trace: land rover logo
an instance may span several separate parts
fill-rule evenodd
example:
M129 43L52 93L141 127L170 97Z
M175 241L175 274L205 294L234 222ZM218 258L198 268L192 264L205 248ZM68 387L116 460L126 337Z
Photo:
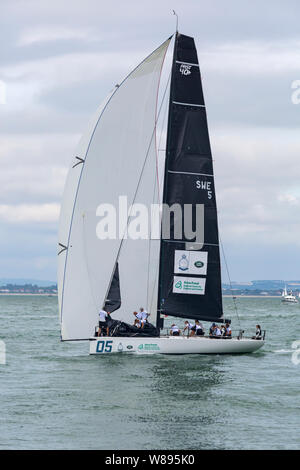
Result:
M131 345L127 345L127 349L131 350L132 348L133 350L133 346Z
M204 263L200 261L196 261L194 264L194 266L198 268L202 268L204 265Z

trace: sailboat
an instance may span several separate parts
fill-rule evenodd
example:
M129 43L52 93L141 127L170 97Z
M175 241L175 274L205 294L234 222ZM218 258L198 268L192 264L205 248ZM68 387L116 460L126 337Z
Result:
M176 32L140 63L111 93L100 107L82 138L71 165L64 192L59 225L58 280L61 335L63 341L89 340L90 354L128 353L147 354L221 354L250 353L262 347L265 339L246 338L241 331L236 337L219 339L207 336L174 336L164 332L163 321L165 316L225 323L222 302L219 239L213 167L198 57L193 38ZM162 69L171 40L174 45L170 77L167 132L162 179L158 180L159 168L157 144L158 100ZM137 213L145 207L150 207L154 200L159 202L159 234L138 237L130 236L132 225L139 226ZM102 309L111 314L109 336L97 336L98 312ZM150 316L143 329L133 325L133 311L142 305ZM192 220L192 233L178 233L178 227L186 226L187 218ZM113 236L115 212L119 209L117 236ZM124 200L130 206L124 217ZM184 211L185 206L191 208L187 216Z
M294 296L292 291L288 292L287 289L286 285L282 293L281 300L282 302L291 303L298 303L298 301L295 295Z

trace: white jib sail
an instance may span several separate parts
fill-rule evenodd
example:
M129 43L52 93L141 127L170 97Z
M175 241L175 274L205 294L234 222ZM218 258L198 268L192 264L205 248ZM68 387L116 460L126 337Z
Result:
M59 259L58 278L61 330L62 340L88 339L93 333L98 320L98 311L103 306L117 257L119 253L119 264L122 307L111 316L132 323L134 309L142 306L149 309L156 308L155 275L159 254L159 242L151 242L147 240L125 240L119 252L121 241L118 235L118 224L116 239L99 240L96 232L99 221L99 206L109 204L115 207L118 215L119 196L127 196L128 205L139 202L150 205L153 199L156 153L154 136L155 132L157 96L162 65L170 40L167 40L135 69L112 95L101 111L93 130L89 129L78 156L85 161L73 167L78 161L74 159L63 200L60 222L59 241L63 246ZM152 266L148 270L149 250L151 251Z

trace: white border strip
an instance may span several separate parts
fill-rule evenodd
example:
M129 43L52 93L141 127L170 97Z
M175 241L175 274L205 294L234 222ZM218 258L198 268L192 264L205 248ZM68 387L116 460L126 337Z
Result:
M177 174L193 175L198 176L203 176L212 177L215 175L207 174L198 173L188 172L183 172L168 170L168 173Z
M205 105L193 104L189 103L185 103L173 101L171 102L174 104L187 106L196 107L200 107L205 108Z
M217 244L214 244L202 242L194 242L190 241L176 240L164 239L162 238L161 240L168 243L178 243L196 245L201 245L202 247L209 246L219 247L221 245ZM200 252L200 250L186 250L189 251ZM202 251L202 248L201 249Z
M176 63L181 64L192 66L199 67L199 64L189 63L180 61L176 61Z

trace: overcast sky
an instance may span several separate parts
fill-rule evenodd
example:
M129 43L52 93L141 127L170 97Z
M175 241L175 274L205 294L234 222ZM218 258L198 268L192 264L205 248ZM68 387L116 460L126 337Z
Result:
M79 138L92 114L105 96L134 66L174 32L175 23L171 10L175 9L179 15L179 28L182 33L195 37L202 74L214 160L221 236L233 280L270 279L300 279L300 105L291 104L292 82L300 78L300 1L252 0L150 0L115 1L89 0L0 0L0 80L6 84L6 105L0 95L0 188L0 277L19 277L56 280L57 226L61 198L68 166Z

